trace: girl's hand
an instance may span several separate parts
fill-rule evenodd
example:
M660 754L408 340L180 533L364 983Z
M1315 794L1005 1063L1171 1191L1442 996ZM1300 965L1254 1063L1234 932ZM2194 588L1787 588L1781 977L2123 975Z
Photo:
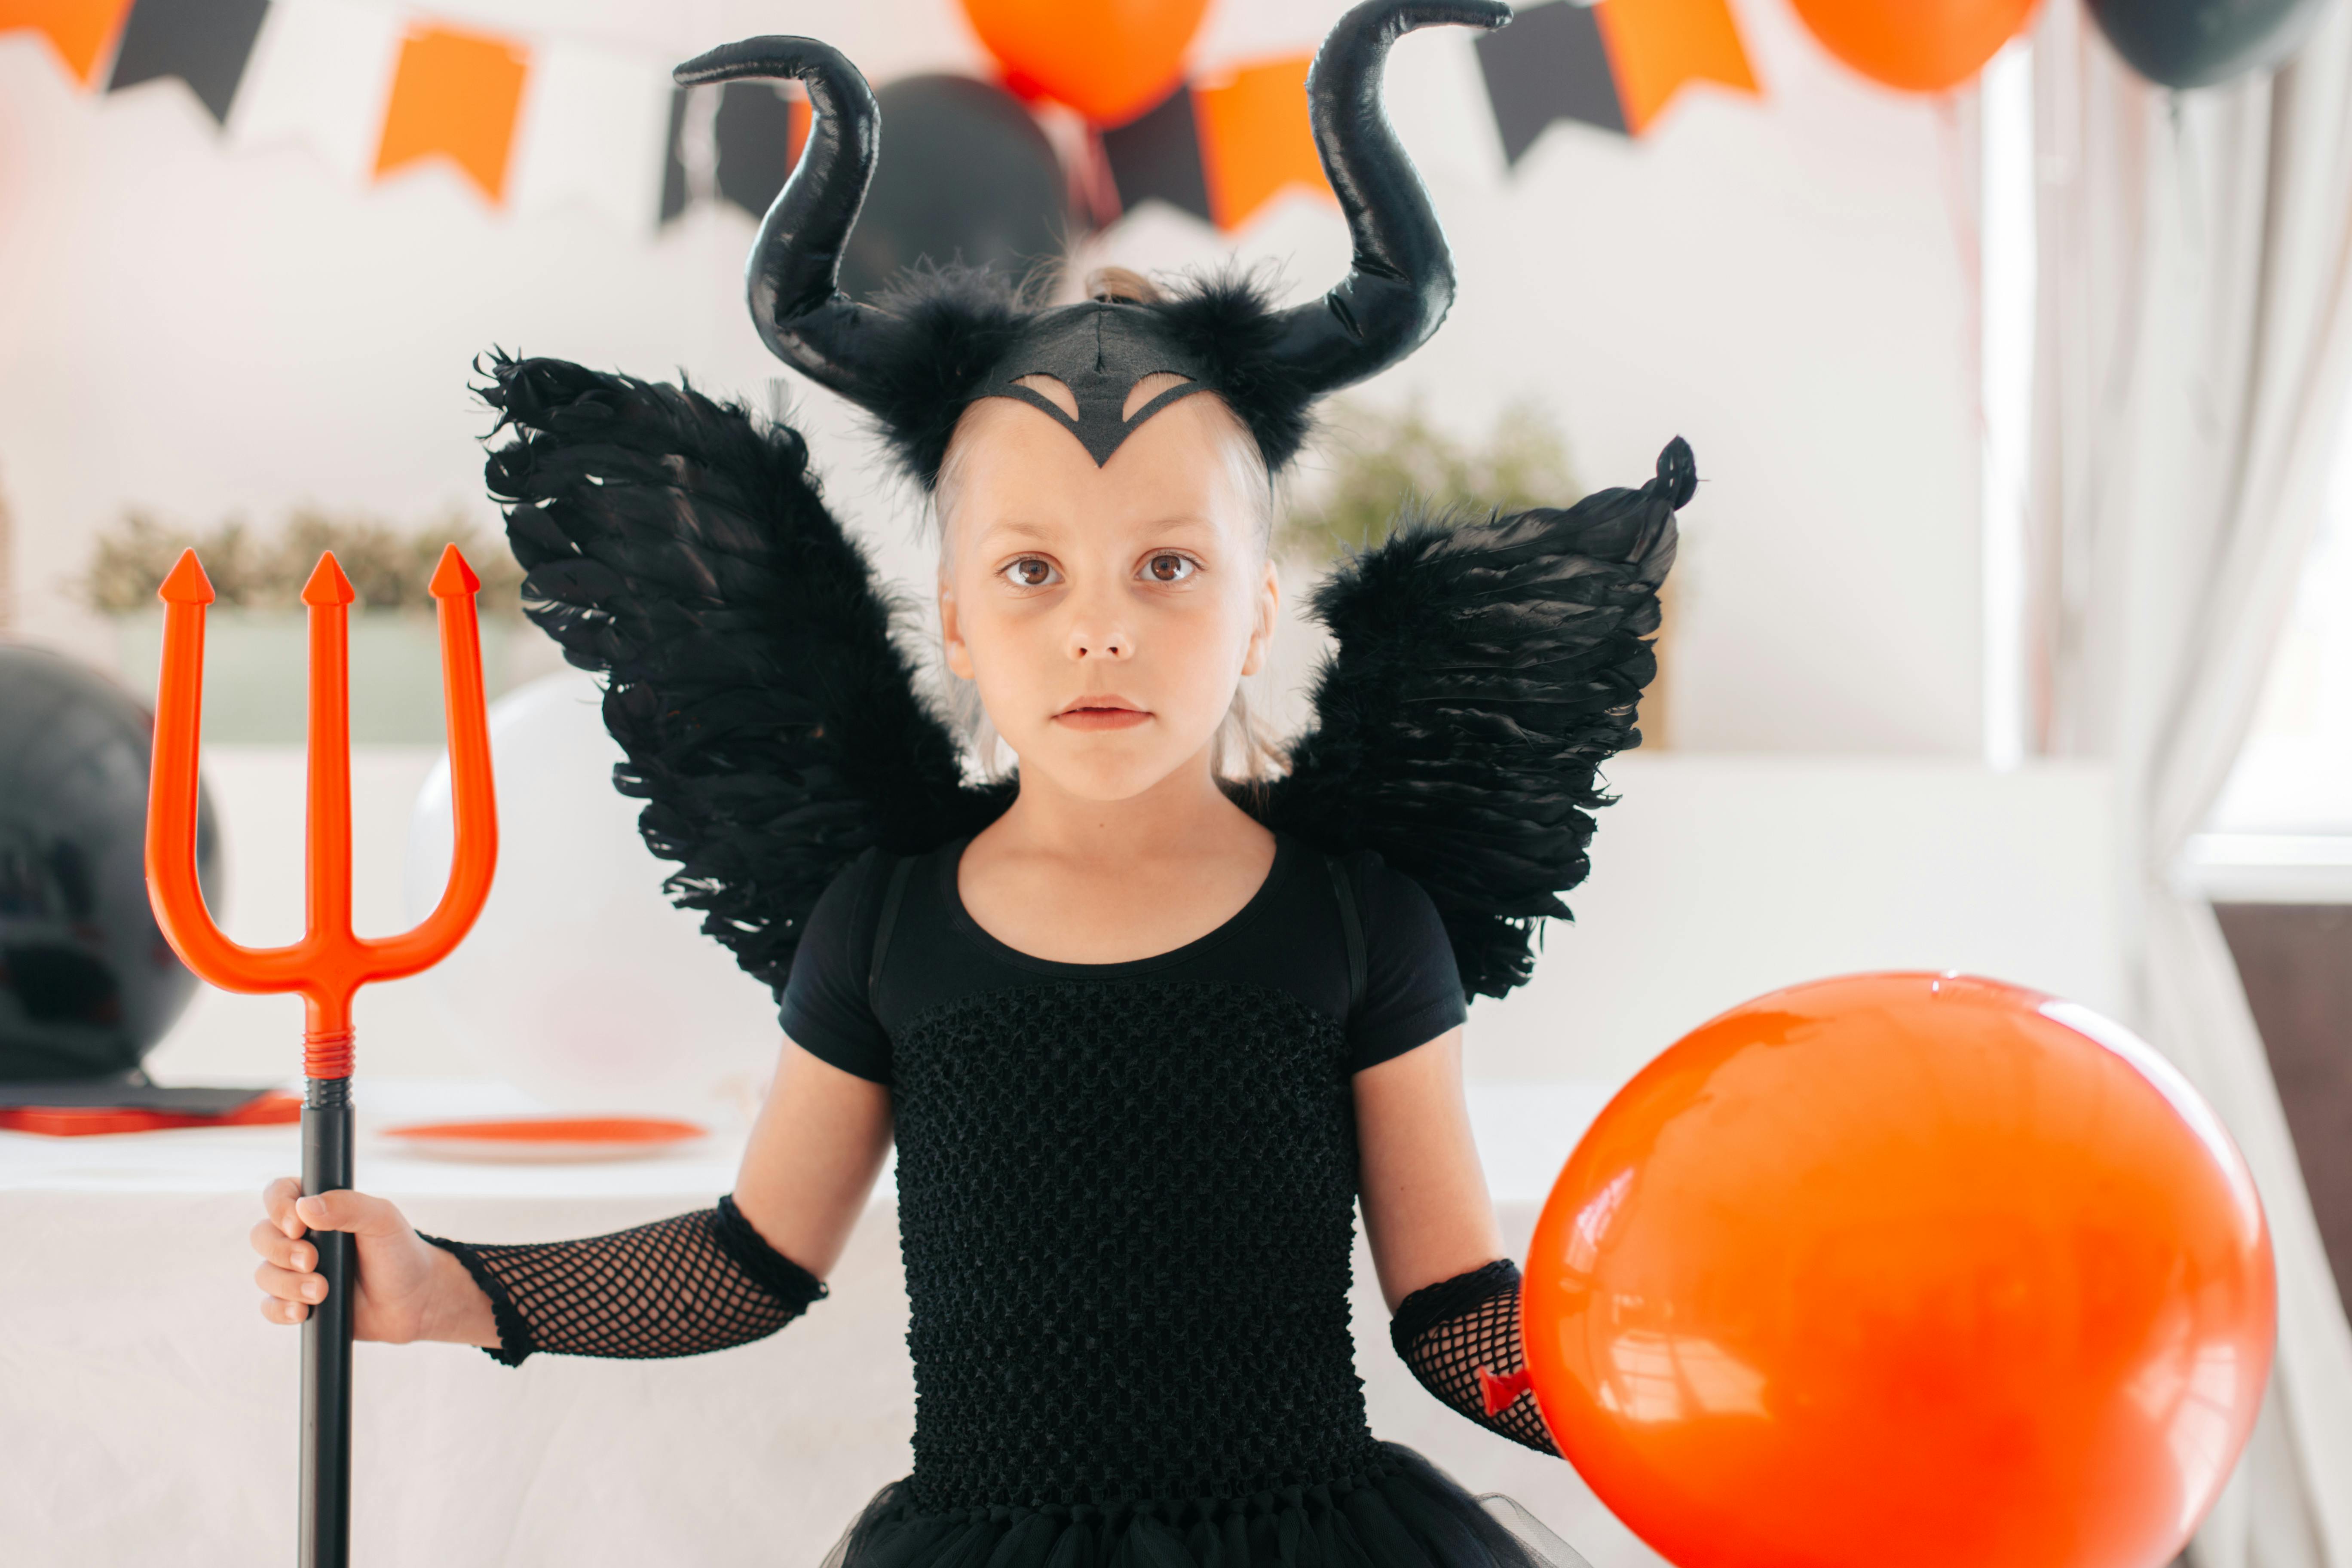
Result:
M319 1250L306 1237L312 1230L347 1231L354 1237L354 1334L356 1339L404 1344L420 1339L457 1339L462 1342L496 1344L488 1301L453 1255L422 1239L393 1203L351 1190L303 1197L299 1181L285 1176L271 1183L263 1193L266 1215L250 1232L251 1244L262 1259L254 1275L264 1294L260 1311L271 1323L299 1324L326 1295L328 1282L316 1270Z

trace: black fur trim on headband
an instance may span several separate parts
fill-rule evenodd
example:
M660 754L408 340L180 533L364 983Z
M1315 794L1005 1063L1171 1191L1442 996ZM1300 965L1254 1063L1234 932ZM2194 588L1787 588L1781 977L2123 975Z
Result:
M1280 363L1269 350L1277 332L1276 313L1265 279L1231 270L1189 280L1159 310L1178 342L1210 366L1216 390L1255 437L1270 473L1279 473L1299 451L1313 426L1307 412L1313 400L1296 369Z
M878 315L867 318L879 333L860 361L872 383L867 412L903 470L929 489L934 483L957 422L990 374L1018 341L1035 307L1014 281L993 270L957 266L922 268L907 274L876 301Z
M928 489L933 486L957 422L1042 308L1020 284L992 270L941 266L908 272L878 300L860 363L871 379L871 389L860 396L902 470ZM1279 471L1296 456L1310 429L1309 395L1297 374L1270 354L1277 311L1268 284L1260 278L1230 270L1176 282L1164 301L1130 307L1155 312L1175 342L1209 369L1208 381L1255 437L1270 472Z

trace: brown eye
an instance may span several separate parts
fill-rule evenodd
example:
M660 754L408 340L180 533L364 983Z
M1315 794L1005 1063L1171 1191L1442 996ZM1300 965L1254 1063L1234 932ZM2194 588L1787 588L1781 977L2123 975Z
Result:
M1196 563L1187 557L1171 552L1163 552L1149 557L1146 565L1147 572L1153 580L1161 583L1175 583L1187 579L1197 568Z
M1016 585L1034 588L1050 584L1056 577L1050 562L1035 557L1022 557L1010 563L1001 570L1003 575Z

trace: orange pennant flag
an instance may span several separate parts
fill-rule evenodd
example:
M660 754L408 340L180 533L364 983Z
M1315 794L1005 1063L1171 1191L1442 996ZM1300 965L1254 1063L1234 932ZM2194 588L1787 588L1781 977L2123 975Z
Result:
M453 162L494 205L503 203L513 134L528 68L528 51L508 39L423 24L411 28L404 41L383 125L375 167L379 178L418 160L438 154Z
M1335 201L1320 164L1307 113L1304 82L1312 57L1303 55L1233 70L1195 83L1192 90L1203 174L1213 219L1222 230L1236 228L1280 190L1297 184Z
M803 92L788 100L789 123L784 162L787 171L796 168L813 123L813 106Z
M75 78L86 87L91 84L100 64L108 58L133 0L0 0L0 34L25 28L42 33Z
M1626 127L1637 135L1686 82L1709 80L1753 94L1759 90L1726 0L1601 0L1592 14L1606 45Z

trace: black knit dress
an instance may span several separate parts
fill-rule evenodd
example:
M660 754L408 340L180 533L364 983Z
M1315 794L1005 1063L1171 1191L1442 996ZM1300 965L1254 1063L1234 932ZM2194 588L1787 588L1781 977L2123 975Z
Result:
M917 1408L913 1473L881 1491L834 1551L842 1568L1078 1568L1101 1563L1172 1568L1415 1568L1539 1563L1460 1488L1412 1451L1371 1436L1354 1366L1349 1306L1358 1165L1350 1075L1430 1040L1463 1021L1465 1005L1444 933L1424 893L1369 854L1339 865L1284 836L1265 884L1233 920L1180 950L1135 963L1083 966L1036 960L993 940L969 917L955 889L962 842L909 861L864 856L834 883L814 912L782 1004L786 1033L814 1056L891 1088Z

